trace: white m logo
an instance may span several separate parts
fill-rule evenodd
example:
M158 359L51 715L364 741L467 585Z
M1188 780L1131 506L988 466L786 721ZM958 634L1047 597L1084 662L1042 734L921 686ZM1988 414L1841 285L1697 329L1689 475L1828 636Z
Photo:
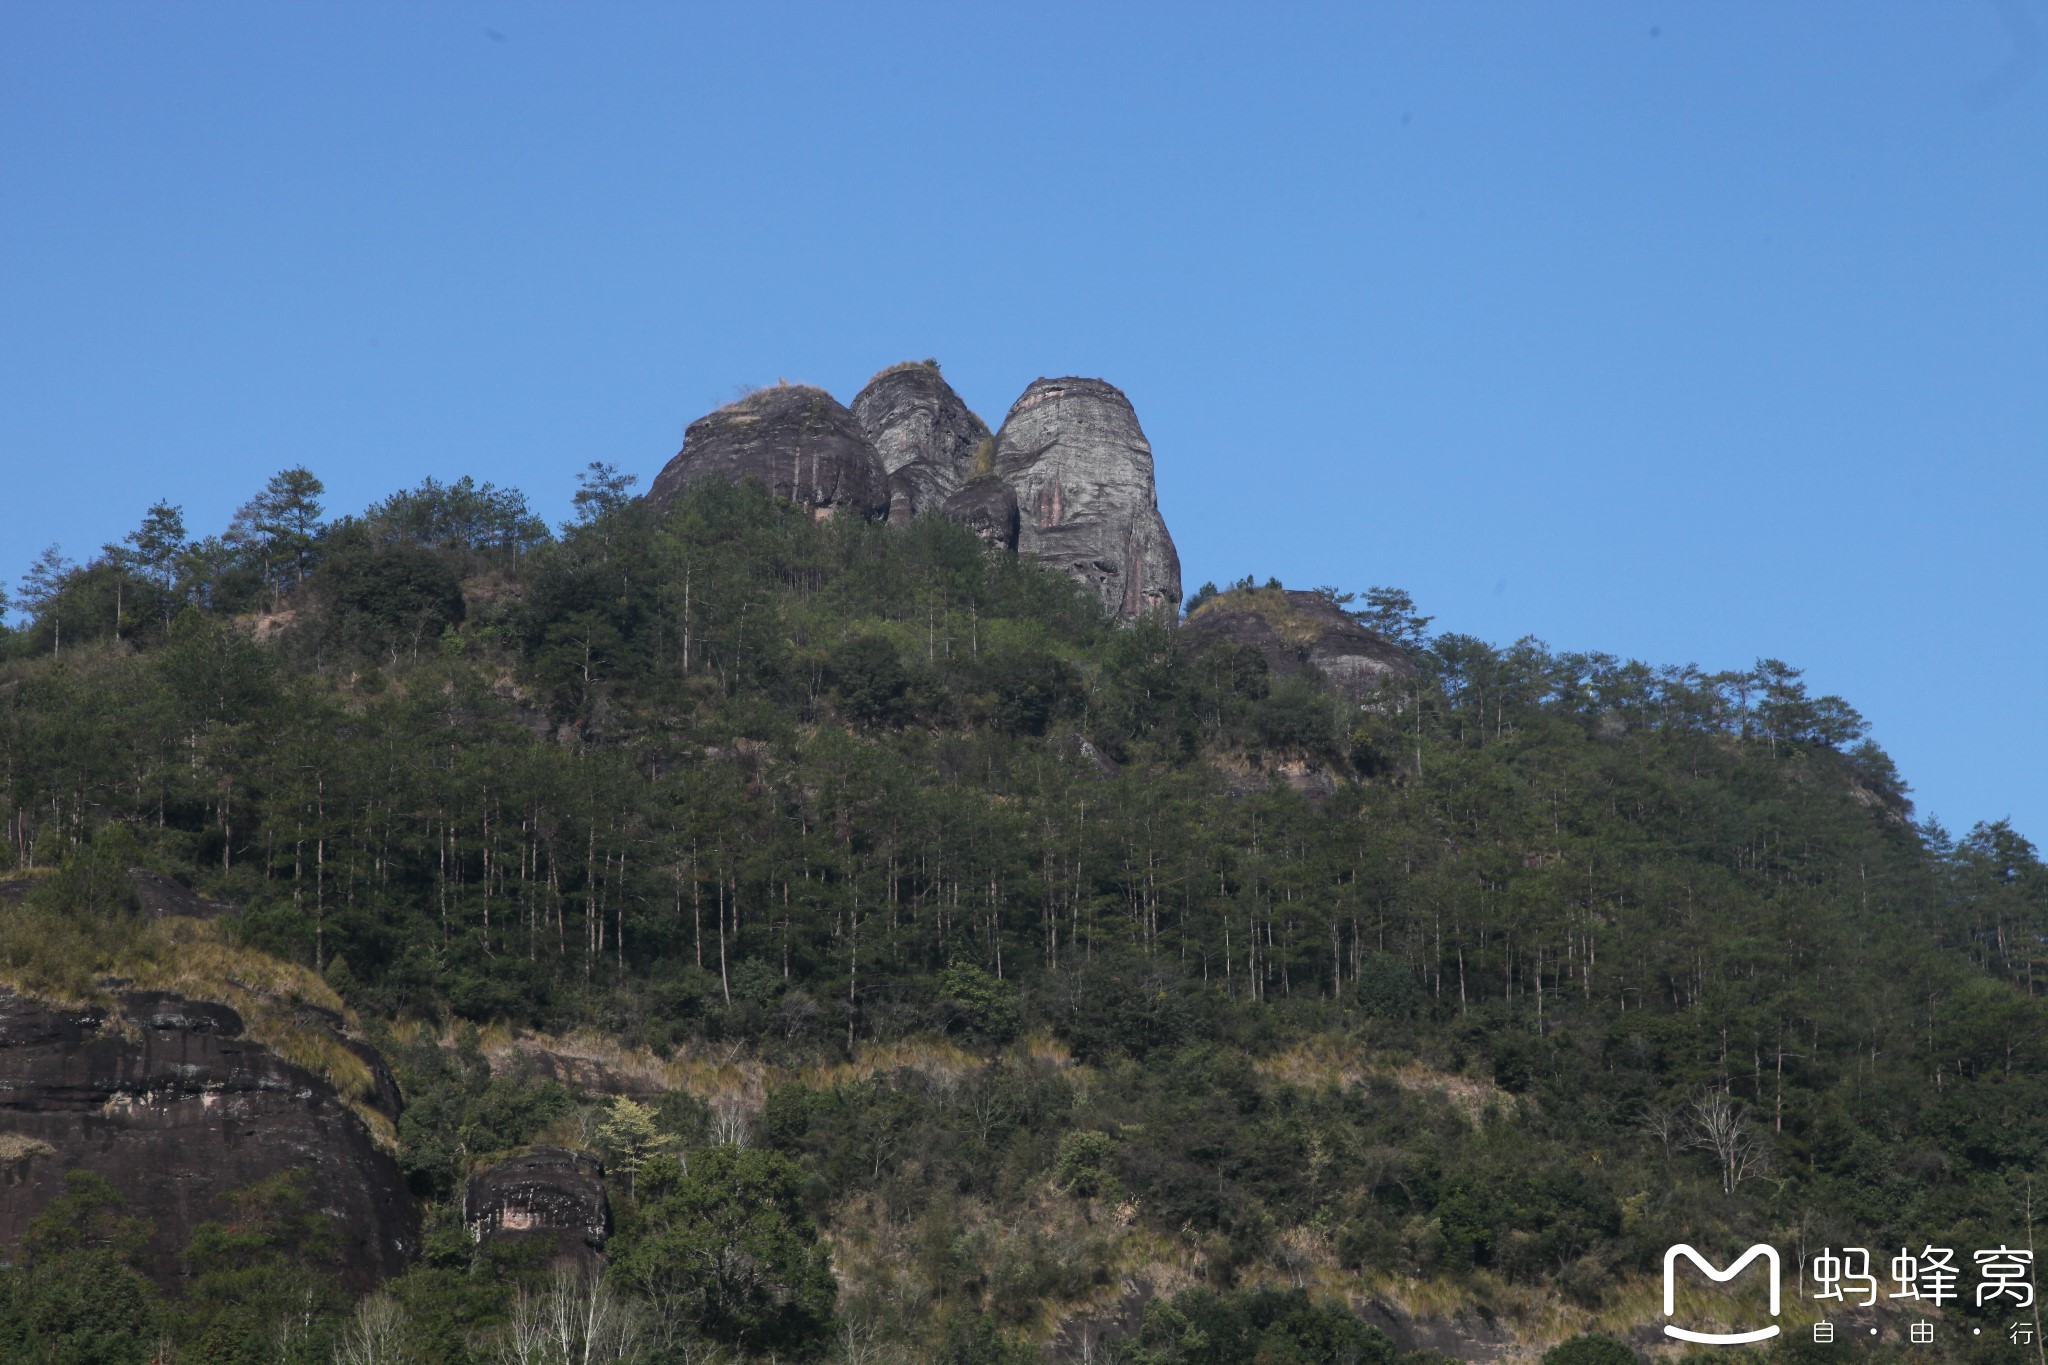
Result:
M1678 1244L1669 1248L1664 1256L1663 1279L1663 1314L1668 1318L1674 1314L1676 1291L1674 1273L1676 1262L1681 1255L1688 1259L1712 1281L1727 1282L1756 1260L1763 1258L1769 1266L1769 1312L1773 1318L1779 1316L1781 1265L1777 1251L1769 1245L1757 1244L1749 1248L1725 1270L1718 1269L1690 1245ZM1666 1323L1665 1335L1684 1341L1705 1344L1746 1344L1778 1336L1780 1328L1776 1325L1744 1332L1724 1333L1696 1332Z

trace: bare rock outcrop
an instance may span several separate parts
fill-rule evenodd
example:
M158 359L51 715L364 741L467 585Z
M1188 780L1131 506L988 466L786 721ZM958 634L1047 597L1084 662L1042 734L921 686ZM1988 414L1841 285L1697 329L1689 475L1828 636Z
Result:
M1124 393L1101 379L1069 378L1035 380L1012 407L995 439L995 471L1014 492L1020 511L1018 550L1070 574L1095 591L1108 611L1127 620L1154 611L1178 612L1181 588L1178 554L1158 509L1152 450Z
M1326 597L1310 592L1266 588L1230 590L1206 601L1193 612L1183 628L1183 639L1199 649L1215 642L1245 645L1257 649L1273 674L1287 677L1313 666L1339 694L1361 702L1389 680L1415 676L1416 668L1399 646L1364 627Z
M935 361L896 364L874 377L853 401L851 411L879 454L889 475L891 522L904 522L917 513L935 510L973 474L976 454L992 436L986 424L973 412L942 377Z
M967 527L992 548L1013 552L1018 548L1020 515L1016 494L1000 479L992 475L970 480L945 499L940 509L944 516Z
M179 1281L179 1253L199 1223L233 1217L225 1195L286 1171L301 1172L310 1205L334 1215L345 1278L359 1288L402 1269L416 1246L417 1216L396 1163L329 1083L245 1036L242 1016L228 1006L162 992L132 991L119 996L116 1008L54 1006L0 988L0 1148L16 1154L0 1168L0 1246L15 1244L50 1200L63 1192L66 1170L85 1169L105 1177L127 1200L127 1212L154 1224L146 1268L166 1287ZM337 1036L336 1042L375 1064L377 1108L396 1118L397 1091L367 1046Z
M612 1225L601 1163L587 1153L543 1145L471 1176L463 1195L463 1219L474 1241L543 1239L553 1243L555 1263L587 1268L601 1259Z
M658 474L646 497L658 511L665 511L684 487L710 478L736 483L754 477L778 497L809 506L820 518L842 512L871 519L887 515L889 504L888 470L855 416L824 390L802 385L780 385L763 389L695 421L686 430L683 448Z

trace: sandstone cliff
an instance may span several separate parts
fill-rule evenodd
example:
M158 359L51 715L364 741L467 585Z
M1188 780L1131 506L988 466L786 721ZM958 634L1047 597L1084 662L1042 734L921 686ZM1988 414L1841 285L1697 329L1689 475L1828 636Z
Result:
M891 522L901 522L920 512L939 510L945 499L973 475L976 452L992 437L987 425L970 410L941 375L934 361L899 364L876 375L853 401L851 411L878 452L889 475Z
M15 1243L50 1199L63 1191L63 1172L77 1167L105 1176L128 1201L127 1211L154 1224L148 1267L159 1282L173 1287L179 1275L178 1253L198 1224L231 1216L225 1195L287 1170L303 1171L312 1206L335 1215L346 1278L359 1287L402 1269L415 1248L416 1216L398 1168L359 1115L324 1077L284 1059L246 1035L242 1016L231 1007L161 991L126 991L111 1006L55 1006L0 988L0 1154L0 1247ZM341 1036L338 1021L314 1013L304 1026L328 1032L332 1047L350 1052L376 1075L367 1100L386 1120L397 1117L398 1093L374 1052Z
M881 518L889 509L888 470L855 416L824 390L800 385L782 385L762 390L694 421L687 429L682 449L657 476L646 497L659 510L665 510L684 487L709 478L735 482L754 477L778 496L808 506L820 517L843 512L865 518Z
M1266 588L1227 591L1202 604L1188 619L1182 637L1197 649L1218 641L1256 647L1275 676L1290 676L1312 666L1338 693L1360 702L1389 680L1415 676L1415 666L1398 646L1369 630L1327 599L1313 592Z
M1158 510L1151 448L1125 395L1109 383L1084 377L1035 380L1011 408L996 438L995 469L1015 495L1020 511L1018 550L1071 574L1092 589L1109 611L1127 620L1154 611L1177 612L1181 598L1180 568L1176 549Z

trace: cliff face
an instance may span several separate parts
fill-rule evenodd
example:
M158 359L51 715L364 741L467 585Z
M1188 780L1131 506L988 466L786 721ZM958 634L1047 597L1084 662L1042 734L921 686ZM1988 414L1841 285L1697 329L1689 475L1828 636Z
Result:
M657 509L665 511L681 489L707 478L735 482L754 477L778 496L808 506L820 517L843 513L877 519L889 511L888 473L879 454L851 412L822 390L799 384L764 389L693 422L686 430L683 449L659 472L647 496Z
M996 438L995 471L1014 492L1019 508L1018 549L1072 575L1094 590L1109 611L1127 620L1154 611L1177 611L1182 591L1177 551L1158 510L1152 452L1127 397L1112 385L1096 379L1064 378L1035 380L1013 406Z
M600 1262L612 1224L601 1164L587 1154L557 1147L541 1147L473 1175L464 1190L463 1218L474 1240L543 1239L553 1244L555 1263L586 1268Z
M1188 618L1183 639L1198 647L1213 642L1247 645L1257 649L1275 675L1288 676L1313 666L1336 691L1354 701L1362 701L1388 680L1415 676L1415 666L1398 646L1360 625L1340 608L1315 593L1271 588L1228 591L1203 604Z
M149 1267L160 1284L177 1284L178 1254L198 1224L231 1216L223 1195L287 1170L304 1171L311 1204L336 1216L346 1277L359 1287L402 1269L415 1247L417 1217L396 1164L328 1083L244 1036L243 1021L235 1009L162 992L128 992L113 1011L48 1005L0 988L0 1155L0 1242L15 1243L50 1199L62 1192L64 1171L77 1167L103 1175L128 1200L127 1212L154 1223ZM398 1093L374 1052L336 1036L334 1041L373 1065L376 1108L395 1119Z
M931 362L896 365L878 375L853 399L852 413L876 449L890 477L890 521L900 523L921 512L939 510L945 499L972 476L975 453L992 436L986 424L967 407Z

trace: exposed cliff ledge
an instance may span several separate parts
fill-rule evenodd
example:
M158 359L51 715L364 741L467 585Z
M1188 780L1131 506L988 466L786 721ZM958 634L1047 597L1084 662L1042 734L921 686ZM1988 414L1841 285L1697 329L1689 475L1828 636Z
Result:
M1274 674L1287 677L1313 666L1335 690L1354 701L1362 701L1388 680L1415 676L1416 668L1399 646L1359 624L1342 609L1316 593L1272 588L1227 591L1203 603L1188 619L1182 637L1198 649L1214 643L1233 643L1257 648Z
M684 487L710 478L737 483L752 477L783 499L805 504L821 516L846 512L866 518L881 518L889 509L888 470L853 414L824 390L802 385L781 385L762 390L694 421L687 429L682 449L657 476L647 496L656 509L665 510Z
M1014 492L1020 511L1018 550L1066 572L1094 590L1108 611L1127 620L1155 611L1177 612L1182 594L1178 554L1157 507L1152 449L1125 394L1103 380L1069 378L1035 380L1013 405L996 438L995 471Z
M179 1274L178 1253L198 1224L231 1216L224 1195L287 1170L303 1171L310 1202L335 1216L346 1277L360 1287L402 1268L415 1247L416 1217L395 1160L378 1145L366 1123L323 1076L288 1062L246 1035L241 1014L228 1006L159 991L123 991L113 1007L52 1005L0 988L0 1130L17 1156L0 1168L0 1246L15 1242L50 1199L61 1193L66 1169L86 1169L106 1177L128 1202L128 1212L154 1224L148 1267L159 1282L174 1286ZM375 1053L334 1033L332 1040L379 1073L372 1101L386 1118L396 1118L397 1094Z

